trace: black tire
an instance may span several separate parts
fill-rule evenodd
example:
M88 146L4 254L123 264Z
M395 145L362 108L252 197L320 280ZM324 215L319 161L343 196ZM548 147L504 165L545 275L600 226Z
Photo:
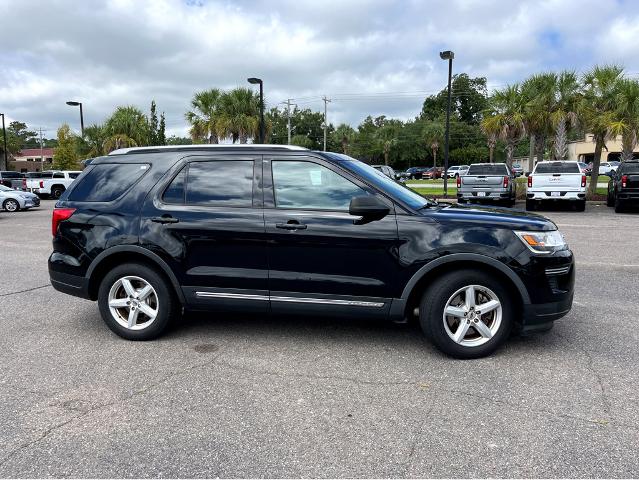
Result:
M51 194L52 198L56 199L56 200L60 198L64 192L66 190L62 187L55 187L51 190Z
M3 207L5 211L12 212L16 212L20 210L20 206L18 201L14 199L11 198L7 199L3 202Z
M149 340L159 337L166 329L171 322L180 318L181 306L169 281L156 270L145 265L134 263L128 263L116 267L105 275L100 285L98 295L98 302L101 315L108 327L115 333L123 338L130 340ZM137 330L132 330L121 324L114 318L109 307L109 293L122 277L138 277L154 288L156 297L157 316L147 327ZM129 307L123 307L124 312ZM143 319L150 318L143 315Z
M534 211L536 208L536 202L533 200L527 199L526 202L526 210L529 211Z
M585 210L586 205L586 201L584 200L578 200L575 205L575 210L578 212L584 212Z
M615 201L614 206L616 214L617 213L622 213L625 211L625 207L621 201L617 198Z
M613 207L614 205L614 201L609 191L607 195L607 199L606 203L607 207Z
M492 353L507 339L514 323L514 317L515 311L512 299L512 293L507 290L502 280L482 271L472 270L458 270L446 274L439 278L427 289L422 298L419 311L420 324L425 335L438 349L447 354L456 358L466 359L483 357ZM451 338L446 330L443 314L448 301L458 290L471 285L479 286L491 290L501 305L501 322L493 333L492 337L480 345L474 346L461 345ZM479 331L474 329L471 320L467 320L469 325L467 335L478 335ZM495 315L491 321L496 322Z
M461 198L458 199L458 204L466 204L469 202L465 199Z

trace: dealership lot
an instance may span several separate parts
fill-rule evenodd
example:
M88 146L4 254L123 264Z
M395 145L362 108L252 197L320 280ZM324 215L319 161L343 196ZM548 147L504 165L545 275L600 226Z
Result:
M167 476L273 477L504 476L635 476L639 468L639 409L636 400L639 377L639 325L636 314L639 273L639 214L616 214L604 205L588 204L586 212L541 211L556 222L565 235L578 260L574 310L547 334L513 339L492 358L460 362L442 356L424 341L417 326L348 320L299 318L252 318L190 314L181 325L156 342L134 343L119 339L102 324L96 304L55 292L49 285L45 262L50 251L50 201L44 201L40 209L12 214L0 211L0 358L3 373L0 382L0 477L13 476Z

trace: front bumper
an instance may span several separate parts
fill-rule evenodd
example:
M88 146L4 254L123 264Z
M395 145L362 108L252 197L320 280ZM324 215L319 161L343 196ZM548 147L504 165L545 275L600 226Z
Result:
M548 329L554 322L569 313L572 307L573 299L573 291L564 297L566 298L553 302L538 304L532 304L524 305L523 310L522 322L520 326L520 333L525 334Z

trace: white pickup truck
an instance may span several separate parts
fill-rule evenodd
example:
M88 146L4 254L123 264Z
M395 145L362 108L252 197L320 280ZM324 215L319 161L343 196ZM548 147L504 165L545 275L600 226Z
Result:
M526 198L526 210L534 210L539 203L550 201L573 202L577 211L585 211L586 185L587 177L582 172L577 161L543 161L538 163L528 178Z
M62 194L73 182L80 174L80 171L54 171L42 173L48 173L47 178L34 179L27 181L26 190L31 191L41 197L50 197L56 199L60 198Z

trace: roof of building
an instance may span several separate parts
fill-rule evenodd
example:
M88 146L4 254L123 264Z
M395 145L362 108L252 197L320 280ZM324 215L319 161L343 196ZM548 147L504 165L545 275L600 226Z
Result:
M54 148L46 147L42 149L38 148L31 148L23 149L16 154L15 157L39 157L41 154L46 157L51 157L54 153Z

